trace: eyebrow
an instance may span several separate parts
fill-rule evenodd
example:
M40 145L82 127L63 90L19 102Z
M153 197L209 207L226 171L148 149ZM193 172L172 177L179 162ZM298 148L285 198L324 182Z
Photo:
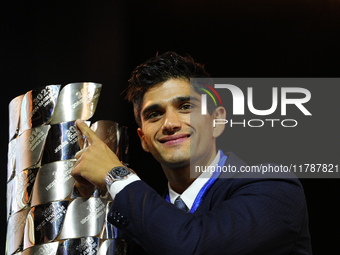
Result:
M192 101L200 101L197 97L189 96L178 96L172 100L172 104L178 104L183 102ZM148 112L161 108L161 105L159 104L153 104L147 107L142 111L141 116L143 116L147 115Z

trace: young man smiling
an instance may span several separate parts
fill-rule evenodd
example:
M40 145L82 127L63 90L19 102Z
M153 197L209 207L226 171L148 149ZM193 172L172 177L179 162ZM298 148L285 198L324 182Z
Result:
M108 189L114 200L108 218L111 223L128 234L150 254L311 254L307 212L303 190L299 181L294 178L281 179L233 178L223 173L219 174L203 173L204 178L198 173L190 175L190 166L222 166L226 165L240 167L246 164L231 153L224 154L216 149L216 139L225 130L223 125L213 126L213 119L218 118L224 119L226 114L224 107L208 107L209 114L201 115L201 96L190 84L190 78L208 77L203 67L188 57L183 57L170 52L158 56L137 67L133 73L128 90L128 99L133 102L135 117L139 127L137 131L144 150L151 153L161 165L169 182L166 200L162 198L142 181L138 177L132 170L125 168L112 151L80 120L76 123L91 145L76 155L78 162L72 173L74 177L80 184L87 185L91 184L102 189Z
M201 96L192 89L190 94L190 81L185 79L172 78L149 89L144 95L141 107L141 126L137 131L140 138L144 150L151 153L162 166L171 188L180 194L184 192L196 178L197 176L190 177L190 160L197 165L209 165L216 156L216 139L223 131L224 125L217 125L214 129L212 125L214 118L225 118L225 111L223 107L216 109L213 115L201 115ZM196 150L190 150L190 146Z

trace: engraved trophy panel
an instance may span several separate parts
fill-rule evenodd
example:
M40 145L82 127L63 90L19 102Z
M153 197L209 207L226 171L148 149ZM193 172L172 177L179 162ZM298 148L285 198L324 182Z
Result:
M39 171L38 175L37 175L33 191L31 206L65 199L69 196L72 190L75 180L71 175L71 171L72 171L77 161L74 159L69 160L54 162L47 164L43 165Z
M106 216L105 211L107 200L102 198L91 197L87 199L83 198L77 198L73 201L69 205L65 219L63 228L60 235L60 240L67 239L77 238L85 236L98 236L103 226L104 220Z
M82 83L71 83L67 85L61 90L55 110L52 117L51 124L74 121L78 119L86 120L92 117L95 111L97 105L101 90L102 85L98 83L88 82L84 82Z
M25 130L44 125L49 123L56 105L60 88L60 85L49 85L47 86L41 87L30 91L25 94L23 98L21 106L20 121L20 134L25 131Z
M52 242L50 243L49 243L33 246L24 250L21 254L22 255L56 255L58 250L59 242Z
M124 240L120 239L111 239L107 240L104 240L101 244L99 249L97 255L126 255L127 249L127 244Z
M23 238L26 219L29 209L26 209L21 211L14 214L9 218L7 228L7 237L6 248L7 254L11 254L22 249Z
M84 237L80 238L70 239L66 240L59 245L58 251L58 255L78 255L93 254L97 254L98 249L100 241L101 240L97 237Z
M41 159L43 149L50 126L42 126L31 129L27 130L18 137L17 145L16 162L16 171L17 173L23 170L33 166L39 164Z
M42 159L42 164L45 164L57 161L72 159L75 155L80 149L78 141L78 136L80 132L77 127L75 121L70 122L66 122L52 125L49 133L47 137Z
M20 111L22 102L24 95L19 95L21 96L18 96L11 101L9 105L9 140L13 139L14 138L18 135L19 131L20 119Z
M10 141L8 145L7 163L7 179L8 183L11 179L13 179L15 175L15 166L16 158L17 143L18 139L14 139Z
M30 205L30 203L33 187L37 174L39 170L39 167L34 167L36 168L27 169L17 174L13 181L14 181L13 189L12 202L12 213L14 213Z
M91 128L104 143L117 155L120 160L127 164L128 162L128 149L129 149L128 145L129 143L128 128L124 126L119 128L119 124L116 122L108 120L101 120L91 124Z
M110 239L119 238L118 235L118 229L113 225L107 221L107 217L105 217L104 223L100 236L100 238L105 239ZM113 201L108 201L107 205L106 206L106 210L105 215L107 216L109 212L112 202Z
M63 225L65 216L69 203L69 201L60 201L56 202L52 202L45 204L43 204L32 207L27 217L26 222L24 234L24 249L47 242L54 241L58 236Z
M91 128L97 135L113 152L117 153L119 137L120 133L119 128L119 124L113 121L107 120L101 120L96 122L91 125Z
M14 181L15 183L14 179L12 180L7 183L6 196L6 202L7 212L6 210L7 216L7 220L8 220L12 213L12 201L13 191Z

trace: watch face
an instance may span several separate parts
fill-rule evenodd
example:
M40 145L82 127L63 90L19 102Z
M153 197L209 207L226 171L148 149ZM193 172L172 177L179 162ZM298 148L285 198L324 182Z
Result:
M117 167L111 170L113 171L111 172L114 176L119 177L123 177L129 174L129 172L127 168L123 167Z

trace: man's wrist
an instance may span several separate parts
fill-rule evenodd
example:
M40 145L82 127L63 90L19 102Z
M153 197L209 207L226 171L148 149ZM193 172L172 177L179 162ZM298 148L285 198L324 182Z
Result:
M140 181L140 179L136 174L132 174L126 179L119 181L114 182L108 190L111 196L112 200L114 200L116 195L121 191L127 186L133 182L138 181Z
M124 180L128 178L132 175L135 174L133 170L125 166L117 166L113 168L106 174L105 179L106 186L109 191L111 186L114 182Z

